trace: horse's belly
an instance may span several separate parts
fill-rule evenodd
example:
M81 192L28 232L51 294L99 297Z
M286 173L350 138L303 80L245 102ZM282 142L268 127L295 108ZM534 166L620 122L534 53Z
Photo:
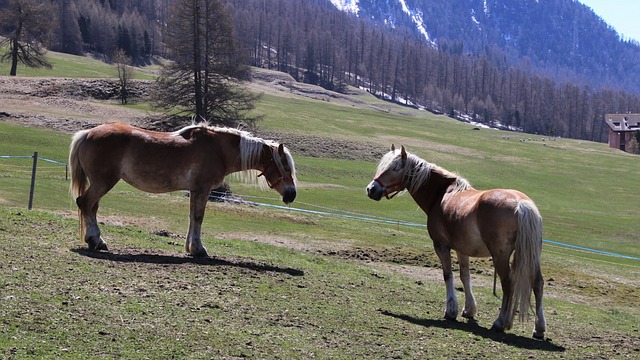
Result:
M161 193L179 190L189 190L188 178L183 176L178 176L160 172L152 172L139 171L142 169L129 169L128 172L126 168L121 177L124 181L140 190L152 193Z
M487 246L481 237L480 232L476 229L471 229L473 230L465 231L460 233L455 236L455 240L453 241L454 249L463 253L468 256L473 257L490 257L491 254Z
M483 244L481 246L470 247L465 250L467 251L463 251L467 256L474 257L490 257L491 255L487 247Z
M146 192L155 193L161 193L179 190L183 188L181 187L161 179L148 180L140 180L139 178L128 176L123 176L123 180L134 187L138 189Z

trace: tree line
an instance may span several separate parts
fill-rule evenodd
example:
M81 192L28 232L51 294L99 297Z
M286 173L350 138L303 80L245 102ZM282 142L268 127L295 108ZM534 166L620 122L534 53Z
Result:
M340 92L348 85L361 87L380 97L456 117L527 132L600 141L607 141L604 113L640 112L640 96L618 89L591 86L586 83L559 81L538 71L524 60L522 66L514 66L507 62L504 53L488 46L483 55L466 55L459 43L442 41L435 48L432 43L420 41L405 28L389 29L364 18L357 18L339 11L328 0L205 0L221 8L216 18L208 20L212 26L229 20L229 29L219 32L218 44L224 44L224 38L229 38L234 50L230 53L205 41L181 42L169 35L173 30L191 35L196 31L194 18L180 18L176 6L199 6L196 0L35 0L0 0L0 10L18 2L50 3L54 8L51 24L54 30L46 45L49 49L78 54L90 51L110 61L116 50L120 49L138 64L143 64L158 56L183 64L183 74L166 68L160 82L175 76L191 83L201 75L205 76L199 85L222 84L232 78L246 78L247 74L240 63L286 72L300 80ZM198 101L181 99L181 106L193 106L193 114L221 114L231 96L220 102L213 100L215 92L201 86L188 94L212 95L196 111ZM233 75L215 77L215 73L227 69L201 55L193 55L202 48L204 54L216 53L237 66ZM226 123L250 107L237 103L225 116ZM191 58L185 63L185 50ZM196 69L188 67L206 65Z
M49 50L78 55L89 53L96 55L106 61L111 61L114 53L119 49L123 51L139 65L147 63L153 55L157 55L159 50L154 47L161 42L160 27L157 22L159 10L155 0L149 1L119 0L0 0L0 12L7 14L8 18L0 24L1 34L6 36L13 28L16 19L14 9L18 7L46 8L46 20L41 22L39 26L46 26L50 29L48 35L41 39Z
M327 1L304 1L281 0L275 1L246 0L231 2L236 26L253 65L288 72L297 80L311 82L330 88L339 90L344 83L368 89L372 94L411 105L421 105L432 111L444 113L462 119L472 120L526 132L599 141L607 141L604 113L640 112L640 96L619 89L595 88L585 83L558 82L533 70L531 65L518 67L508 65L502 53L488 49L484 56L465 55L457 44L440 43L437 49L430 43L417 41L405 30L391 30L335 10Z

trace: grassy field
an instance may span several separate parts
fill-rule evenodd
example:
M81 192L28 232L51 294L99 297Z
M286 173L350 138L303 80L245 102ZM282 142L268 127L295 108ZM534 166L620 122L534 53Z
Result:
M19 76L54 77L81 78L110 78L117 77L117 71L114 66L94 59L90 57L84 57L49 51L46 54L48 60L52 65L52 69L40 68L30 68L18 63L17 74ZM158 71L158 67L153 66L147 67L136 67L134 73L134 78L139 79L154 79ZM0 62L0 76L9 76L11 66L9 62ZM0 48L0 53L4 53L4 49Z
M363 190L374 174L376 161L368 155L357 161L295 155L296 143L291 143L300 181L299 196L290 208L210 203L203 229L204 243L212 257L201 261L184 256L183 243L188 223L188 200L182 192L157 195L142 193L121 182L102 201L99 216L111 253L90 254L79 240L75 207L69 195L64 166L40 161L34 201L35 211L27 211L31 159L0 159L0 350L6 358L396 358L634 358L640 353L640 263L636 260L602 255L549 244L543 248L543 271L546 281L547 341L531 340L532 323L518 324L505 335L488 331L501 303L491 294L492 272L490 260L475 260L473 277L479 308L477 323L443 321L444 291L438 264L424 227L397 225L302 212L297 209L424 224L425 216L407 195L376 203L368 199ZM265 94L256 111L265 117L260 128L300 137L329 137L343 144L365 143L385 151L392 142L465 177L478 188L508 187L523 190L536 201L544 218L544 239L640 258L640 223L636 211L640 196L635 190L640 171L637 157L614 151L603 144L487 130L399 106L386 113L296 98ZM40 157L65 162L70 136L52 131L0 124L0 155L30 155L37 150ZM277 194L230 180L234 192L247 200L274 205L280 204Z

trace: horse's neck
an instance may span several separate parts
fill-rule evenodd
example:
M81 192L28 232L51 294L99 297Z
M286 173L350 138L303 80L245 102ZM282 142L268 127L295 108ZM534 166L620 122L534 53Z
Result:
M242 167L242 157L240 145L241 143L241 138L238 134L219 132L215 134L216 138L216 143L219 148L219 152L224 160L227 175L231 173L243 170Z
M457 179L452 178L432 170L431 174L423 184L417 187L415 191L410 194L414 200L427 215L428 216L435 205L441 202L447 190Z
M226 134L228 158L234 161L230 163L233 170L232 172L239 171L253 170L264 171L264 158L265 154L263 153L265 144L261 139L243 139L242 135L230 134ZM243 168L242 159L246 158L245 168ZM244 146L243 141L247 141Z

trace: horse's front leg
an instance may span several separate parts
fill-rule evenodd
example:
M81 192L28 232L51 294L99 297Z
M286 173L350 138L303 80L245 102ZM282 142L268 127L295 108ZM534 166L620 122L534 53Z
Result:
M435 250L441 262L446 289L446 308L444 316L446 319L453 320L457 319L458 309L458 305L455 291L451 260L451 251L449 247L434 245Z
M185 244L185 248L188 253L195 257L207 257L208 255L206 250L201 241L201 227L208 198L209 193L205 191L190 191L190 219L189 230Z
M465 305L463 309L462 316L469 319L473 319L477 311L477 307L475 299L472 290L470 275L469 257L465 255L460 252L457 252L457 256L460 268L460 278L463 284L465 295Z

